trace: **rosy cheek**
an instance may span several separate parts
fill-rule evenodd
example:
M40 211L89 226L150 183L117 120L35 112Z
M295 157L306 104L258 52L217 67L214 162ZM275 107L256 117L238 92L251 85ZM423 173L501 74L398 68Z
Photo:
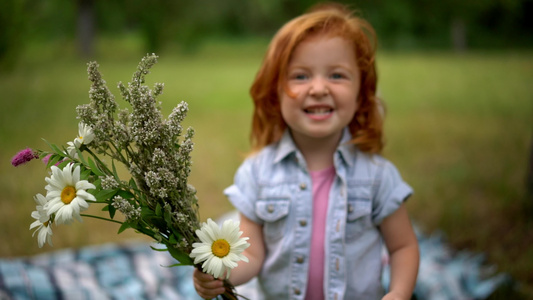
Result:
M293 87L290 89L291 93L291 98L298 99L305 97L309 92L309 87L306 85L300 85Z
M281 92L280 96L283 102L283 99L289 99L294 100L299 98L301 94L301 91L298 89L294 88L290 88L286 91L282 91L282 94Z

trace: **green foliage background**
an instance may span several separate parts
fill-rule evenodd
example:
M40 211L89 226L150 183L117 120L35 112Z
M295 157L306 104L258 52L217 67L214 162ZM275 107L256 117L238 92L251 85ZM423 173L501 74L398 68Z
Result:
M87 60L96 58L112 92L119 98L116 82L128 82L141 57L148 51L158 50L159 62L148 77L149 82L165 82L165 91L161 98L165 115L181 100L189 102L190 113L185 122L196 130L192 184L197 186L202 219L218 216L232 209L221 191L232 182L234 172L248 151L248 137L252 105L248 90L262 59L268 40L279 25L317 1L270 1L204 0L178 4L174 1L93 1L96 13L96 33L91 57L80 58L76 29L76 2L61 0L37 2L8 0L0 2L0 139L3 143L0 152L0 240L0 256L7 257L30 255L64 248L141 238L129 230L117 236L118 225L93 220L54 228L54 247L37 248L37 242L28 229L32 221L30 214L34 207L33 195L44 192L46 171L39 161L14 169L10 164L11 157L24 147L45 148L44 138L55 144L64 144L75 137L77 130L75 106L88 102ZM411 216L428 234L442 229L454 248L485 253L489 263L498 265L498 271L507 272L522 283L519 289L524 299L533 298L533 200L526 192L526 179L532 142L533 90L530 83L533 78L532 24L524 17L532 6L531 0L491 0L474 2L454 1L407 1L384 0L355 2L375 26L381 42L378 54L379 90L387 106L385 156L396 164L404 177L416 190L408 205ZM458 16L467 22L469 52L453 52L449 36L450 20ZM98 207L90 207L92 213L98 213ZM500 299L510 299L506 291Z
M312 0L199 0L195 1L143 0L54 0L40 1L18 0L5 0L0 3L0 69L11 69L20 57L20 50L27 46L29 40L56 40L61 42L79 39L80 52L88 56L93 55L92 46L94 36L109 35L140 34L144 52L159 52L170 44L177 43L186 51L193 51L207 37L227 36L236 37L262 36L269 38L283 23L305 11L312 6L326 1ZM389 49L463 49L529 47L533 46L533 22L529 15L533 8L533 0L487 0L479 1L445 0L440 1L424 0L336 0L357 10L374 25L383 46Z

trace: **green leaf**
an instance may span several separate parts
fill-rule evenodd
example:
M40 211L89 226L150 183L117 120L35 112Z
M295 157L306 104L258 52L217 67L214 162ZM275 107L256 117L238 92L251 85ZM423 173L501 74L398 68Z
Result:
M59 147L54 144L49 143L48 141L43 139L48 145L52 150L58 154L64 154L64 153Z
M123 198L126 199L130 199L134 198L134 194L128 191L120 190L119 190L117 194Z
M169 238L169 242L173 244L176 244L178 241L175 235L173 234L171 234Z
M110 218L113 219L114 219L114 216L116 212L116 208L113 206L111 205L113 204L109 204L105 206L102 209L102 211L108 211L109 213Z
M63 169L66 165L70 163L72 161L67 160L63 160L62 162L57 165L57 166L59 169Z
M171 234L171 238L174 238L176 242L179 240L181 240L182 235L180 231L179 233L179 229L174 226L169 226L170 229L173 234L172 236Z
M162 208L160 204L161 203L157 203L155 212L156 216L161 217L162 215Z
M115 178L119 183L120 181L120 179L118 175L114 161L113 159L112 161L112 166L113 174Z
M116 213L116 209L113 205L109 204L108 206L109 214L110 218L113 219L114 219L115 213Z
M87 166L89 165L83 156L83 155L80 149L76 148L76 151L78 155L79 160L80 160L83 165Z
M93 159L90 156L87 158L88 164L93 173L98 176L103 176L105 175L98 167L95 163Z
M95 198L99 201L103 201L111 199L117 192L117 190L104 190L106 189L98 191L95 195Z
M164 219L167 224L169 224L169 227L173 227L171 225L172 223L171 214L170 210L166 209L164 211Z
M49 168L57 163L62 157L56 154L52 154L46 166L46 168Z
M151 217L155 216L154 212L149 208L147 207L141 206L141 215L143 218L148 217L148 218Z
M101 180L102 179L98 178L93 181L92 182L93 186L94 184L96 188L94 189L99 190L103 189L101 187Z
M171 245L166 245L167 247L168 252L172 255L171 256L180 262L181 263L176 265L193 265L193 261L192 258L190 258L188 254L180 250L175 248Z
M129 183L129 185L133 187L134 189L138 189L137 185L134 179L132 178L130 178Z
M155 251L164 252L168 251L168 249L166 248L156 248L152 246L150 246L151 249Z
M39 159L43 160L42 159L50 154L51 154L51 153L43 151L41 151L39 155Z
M81 171L80 174L80 179L85 180L87 180L91 174L92 173L90 169L83 169L82 173Z
M173 267L182 266L192 265L194 264L184 263L175 263L177 264L173 264L168 266L164 266L162 267L167 267L169 268Z
M130 223L124 222L120 227L117 234L120 234L121 233L125 230L131 227L131 225L129 224Z
M147 207L141 206L141 218L148 223L155 225L156 223L160 223L157 220L161 219L155 215L154 211L153 211Z

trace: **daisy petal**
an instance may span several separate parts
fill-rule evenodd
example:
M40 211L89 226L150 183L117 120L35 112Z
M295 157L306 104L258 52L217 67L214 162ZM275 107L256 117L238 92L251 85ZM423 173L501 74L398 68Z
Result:
M214 276L215 278L219 278L223 276L229 276L231 269L235 268L240 260L248 262L248 259L241 252L249 246L248 238L240 238L242 233L238 228L239 223L232 220L228 220L224 222L221 228L212 220L208 219L196 233L201 242L192 243L193 249L190 254L190 258L194 258L194 264L202 263L202 267L203 271Z
M48 184L45 188L47 191L46 198L47 202L43 206L43 210L47 210L46 215L50 216L55 213L55 222L58 224L69 224L74 220L83 221L79 213L89 208L88 200L96 201L96 198L85 190L95 188L94 184L90 183L86 180L80 180L81 168L69 162L62 170L55 166L51 167L52 173L51 177L44 178ZM72 192L75 192L75 197L71 198ZM42 202L41 198L38 200Z

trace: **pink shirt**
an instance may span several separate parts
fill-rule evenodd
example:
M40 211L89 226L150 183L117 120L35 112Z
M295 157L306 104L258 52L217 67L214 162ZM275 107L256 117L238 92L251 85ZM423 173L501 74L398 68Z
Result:
M310 172L312 181L313 205L312 231L308 278L306 294L306 300L320 300L324 299L324 267L325 259L324 255L325 233L329 195L330 190L336 175L334 166L323 170Z

